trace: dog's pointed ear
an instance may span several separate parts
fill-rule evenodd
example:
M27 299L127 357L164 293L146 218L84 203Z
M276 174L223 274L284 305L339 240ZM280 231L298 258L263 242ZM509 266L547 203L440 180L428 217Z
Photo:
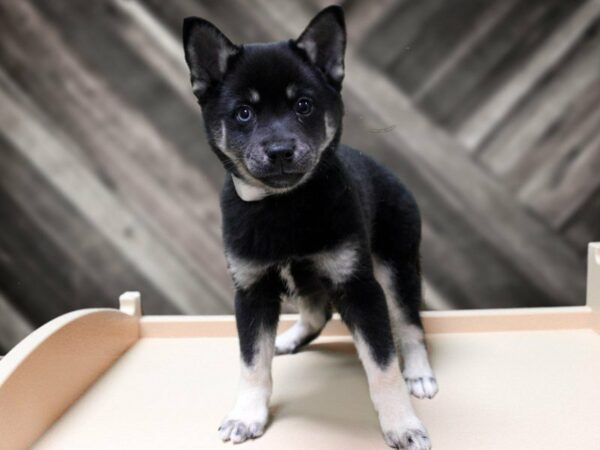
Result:
M346 34L344 16L342 8L334 5L324 9L315 16L296 41L296 45L304 51L308 57L325 75L332 84L339 89L341 86L344 75L344 55L346 43Z
M183 43L186 62L189 68L193 92L199 100L203 98L209 88L214 84L221 81L228 68L229 59L240 51L239 47L235 45L213 24L203 19L196 17L189 17L184 19L183 26Z

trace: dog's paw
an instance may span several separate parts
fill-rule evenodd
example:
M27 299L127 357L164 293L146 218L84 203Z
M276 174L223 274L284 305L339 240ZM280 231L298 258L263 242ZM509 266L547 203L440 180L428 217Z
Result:
M427 450L431 449L431 442L425 430L421 428L413 428L415 429L395 430L384 432L384 438L387 445L395 449L412 450Z
M290 354L295 353L302 347L306 345L318 336L318 332L311 328L306 327L303 323L297 322L291 327L276 337L275 346L275 351L276 355Z
M278 355L290 354L294 353L298 350L299 346L299 340L298 340L288 334L287 336L285 331L282 335L277 336L275 344L275 354Z
M434 397L438 391L438 385L436 379L433 375L429 376L417 377L407 377L405 374L405 380L410 394L417 398L421 399L426 398L430 399Z
M259 437L264 433L265 421L251 421L236 419L228 419L228 418L223 421L218 430L220 438L224 441L230 440L234 443L241 443L249 439L253 439Z

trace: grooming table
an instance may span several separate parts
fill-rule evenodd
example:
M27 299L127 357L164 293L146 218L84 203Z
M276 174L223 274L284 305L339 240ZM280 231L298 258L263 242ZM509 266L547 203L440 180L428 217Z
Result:
M225 449L234 444L219 441L217 427L235 401L239 371L239 357L233 317L142 316L138 293L121 295L120 309L87 309L60 316L32 333L0 361L0 449L78 450ZM595 449L600 447L600 244L589 244L587 306L551 308L424 312L424 323L441 392L432 400L413 400L417 413L428 429L434 448L442 450ZM274 357L273 369L274 389L271 405L271 420L263 438L241 444L244 449L386 449L369 397L366 379L345 326L335 316L318 340L299 354ZM282 330L294 323L294 315L284 315L279 326Z

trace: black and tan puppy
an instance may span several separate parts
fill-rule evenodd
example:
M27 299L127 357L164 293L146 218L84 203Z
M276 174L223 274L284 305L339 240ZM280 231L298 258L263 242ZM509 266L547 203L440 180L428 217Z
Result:
M395 448L430 449L427 432L411 407L409 392L419 398L435 396L437 385L428 360L419 313L421 282L419 263L420 217L414 198L394 175L360 152L340 145L343 105L340 93L344 74L345 28L342 9L330 6L316 16L298 39L275 43L234 45L212 24L200 18L186 18L183 29L184 47L194 93L200 103L210 144L228 172L221 196L225 252L236 289L235 307L241 354L242 375L238 401L219 429L222 440L242 441L262 435L267 420L271 383L271 363L274 353L292 353L318 336L335 307L351 331L368 379L370 391L386 443ZM290 330L275 338L282 297L296 297L301 318ZM402 373L397 351L403 361Z

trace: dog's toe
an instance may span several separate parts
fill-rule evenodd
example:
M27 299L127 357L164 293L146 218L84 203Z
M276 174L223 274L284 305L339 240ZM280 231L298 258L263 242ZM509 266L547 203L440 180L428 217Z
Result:
M231 433L230 438L233 443L240 443L245 441L249 437L248 433L248 429L246 425L242 422L237 422L233 428Z
M417 398L421 399L426 398L432 399L438 392L438 385L435 377L419 377L415 378L405 378L406 383L410 393Z
M241 443L249 439L260 437L264 432L264 424L260 422L256 422L246 423L245 421L233 419L226 419L218 429L220 438L224 441L230 440L234 443Z
M295 343L284 340L280 340L280 337L277 337L276 341L275 350L275 354L278 355L291 354L296 352L299 346Z
M235 424L235 421L231 420L226 420L219 426L218 430L220 438L224 441L230 440L230 436L232 431Z
M431 450L431 442L425 431L418 429L411 429L400 433L393 431L385 433L384 437L387 444L392 448L406 450Z

